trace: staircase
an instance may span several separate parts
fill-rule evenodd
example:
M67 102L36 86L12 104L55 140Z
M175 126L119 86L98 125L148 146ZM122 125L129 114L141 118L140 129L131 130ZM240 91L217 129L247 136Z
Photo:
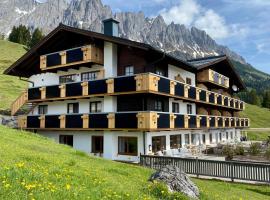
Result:
M11 115L13 116L19 113L28 113L37 105L34 103L29 103L28 100L28 95L27 91L25 91L12 103L11 108Z

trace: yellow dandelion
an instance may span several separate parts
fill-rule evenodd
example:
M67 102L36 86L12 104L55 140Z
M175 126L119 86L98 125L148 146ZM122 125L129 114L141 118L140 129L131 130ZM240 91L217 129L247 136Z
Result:
M67 190L70 190L71 187L70 184L67 184L66 187Z
M23 168L25 164L22 162L18 163L15 165L19 168Z

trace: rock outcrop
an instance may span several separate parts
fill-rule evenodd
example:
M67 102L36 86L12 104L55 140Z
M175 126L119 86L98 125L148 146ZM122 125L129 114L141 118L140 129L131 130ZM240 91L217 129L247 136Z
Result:
M1 115L0 116L0 125L9 126L7 127L13 128L17 128L18 124L17 123L17 119L18 118L9 116Z
M185 173L184 171L177 167L173 166L167 166L158 171L151 176L150 180L153 181L155 180L163 182L167 185L170 191L175 192L180 192L186 195L191 198L198 199L199 197L199 190L197 186L193 183Z

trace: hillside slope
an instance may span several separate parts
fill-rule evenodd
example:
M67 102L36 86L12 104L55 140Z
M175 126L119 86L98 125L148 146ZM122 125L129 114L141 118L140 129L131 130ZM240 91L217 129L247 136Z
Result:
M105 160L100 158L90 157L83 153L75 150L67 146L56 144L48 139L42 137L35 134L14 130L0 126L0 199L82 199L123 199L127 200L140 199L167 199L183 199L182 196L173 196L168 194L165 187L159 184L154 184L147 181L152 171L138 166L126 164ZM219 181L193 179L199 187L201 192L201 199L213 200L222 198L235 200L244 199L265 200L269 194L269 190L268 186L256 186L252 185L228 183Z
M7 76L2 74L4 70L8 67L24 54L26 52L23 46L18 44L14 43L8 41L0 40L0 110L5 109L3 110L9 109L11 102L15 100L18 97L22 90L26 88L26 82L20 81L18 77Z

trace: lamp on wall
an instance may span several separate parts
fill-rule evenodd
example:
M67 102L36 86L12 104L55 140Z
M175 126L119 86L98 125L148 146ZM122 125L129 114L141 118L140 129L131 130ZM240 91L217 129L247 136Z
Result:
M152 145L150 145L148 146L149 152L152 152Z

